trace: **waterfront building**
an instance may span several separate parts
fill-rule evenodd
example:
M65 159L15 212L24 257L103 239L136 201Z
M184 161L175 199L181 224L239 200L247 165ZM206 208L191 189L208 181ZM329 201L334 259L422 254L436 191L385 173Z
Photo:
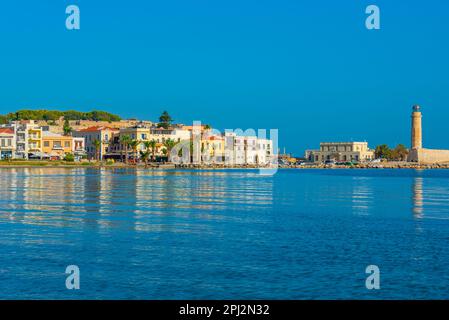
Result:
M159 127L152 127L150 130L150 140L152 139L156 140L156 142L164 144L163 143L168 139L170 139L178 143L184 140L190 140L191 138L191 131L183 129L177 128L169 128L167 129Z
M272 163L273 159L273 150L272 152L273 147L273 143L271 139L257 139L258 146L257 157L257 163L265 165Z
M73 137L78 138L84 138L85 149L88 159L96 159L97 155L99 154L100 161L110 150L110 146L113 146L114 137L119 135L119 129L112 128L103 126L94 126L76 131L73 132ZM95 140L100 142L100 148L99 153L95 144Z
M207 161L213 163L217 162L221 163L224 161L225 149L225 138L220 135L212 135L204 134L201 140L201 152L203 161Z
M74 147L73 142L73 138L70 136L65 136L57 134L47 131L43 131L42 136L42 152L45 156L53 160L58 159L63 159L66 154L73 153L73 149Z
M441 150L429 149L423 148L422 121L422 115L420 106L417 105L413 106L412 114L411 137L411 148L408 155L408 162L417 162L423 164L449 163L449 150Z
M1 128L0 129L0 160L10 159L15 158L16 146L16 137L15 132L13 128L3 127Z
M12 123L12 125L16 133L16 158L23 159L28 159L29 148L29 144L28 142L29 138L29 134L28 132L30 127L35 125L27 123L16 122Z
M28 157L40 157L42 153L42 128L41 128L37 126L33 125L33 123L29 123L30 125L31 126L27 126L28 136Z
M225 141L225 155L226 163L238 165L243 165L247 164L254 165L269 165L272 161L272 152L273 144L271 139L260 139L255 136L239 136L234 133L230 133L226 132L224 137Z
M81 137L72 137L72 154L78 159L83 157L87 155L85 148L85 138Z
M176 127L168 128L168 129L156 127L150 127L144 124L140 124L135 126L121 129L119 131L114 137L107 156L109 158L121 158L125 150L125 147L122 141L123 136L127 136L132 140L139 142L135 151L140 152L146 151L145 142L154 140L156 142L155 155L160 157L165 155L163 151L165 148L164 144L169 138L177 143L187 140L190 141L191 135L189 131ZM129 146L126 147L128 154L135 152Z
M37 125L37 121L33 120L22 120L18 121L12 121L8 124L1 126L4 128L9 128L13 130L16 136L15 143L15 153L12 157L16 159L27 159L35 154L40 154L42 145L42 129Z
M137 151L144 151L145 147L144 142L151 140L150 133L150 128L143 125L138 125L140 126L136 126L125 128L120 129L118 136L115 138L113 146L110 149L110 151L115 153L124 151L125 147L121 142L121 138L126 135L130 137L131 140L137 140L139 143L137 147ZM128 148L128 152L132 152L129 147Z
M374 150L369 149L367 142L321 142L319 150L307 150L305 156L308 161L316 163L323 163L327 161L346 162L352 161L357 162L361 162L370 161L375 159Z

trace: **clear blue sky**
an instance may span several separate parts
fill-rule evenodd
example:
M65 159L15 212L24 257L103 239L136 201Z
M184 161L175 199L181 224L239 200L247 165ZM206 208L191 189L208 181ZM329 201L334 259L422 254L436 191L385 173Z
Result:
M178 122L189 123L196 118L219 128L279 128L280 145L300 156L305 148L316 148L320 141L367 140L372 147L381 143L409 145L410 112L412 104L422 104L423 110L425 147L449 148L448 132L449 112L449 0L416 1L412 0L365 1L235 0L142 0L110 1L86 0L56 1L52 0L22 1L3 2L0 9L0 114L24 108L75 109L84 111L102 109L127 117L135 117L153 120L166 108ZM81 31L65 30L65 7L70 4L78 4L81 11ZM365 7L374 3L381 8L381 31L370 31L365 28Z

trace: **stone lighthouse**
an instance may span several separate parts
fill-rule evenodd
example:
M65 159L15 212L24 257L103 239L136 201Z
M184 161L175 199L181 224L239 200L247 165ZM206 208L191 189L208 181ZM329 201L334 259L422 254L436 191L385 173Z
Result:
M412 118L411 135L411 149L421 149L422 147L422 114L419 105L414 105L416 106L413 106Z
M423 148L422 139L422 116L420 106L416 105L413 106L412 117L411 140L411 147L409 151L408 158L408 162L417 162L423 164L449 164L449 150L443 150L429 149Z

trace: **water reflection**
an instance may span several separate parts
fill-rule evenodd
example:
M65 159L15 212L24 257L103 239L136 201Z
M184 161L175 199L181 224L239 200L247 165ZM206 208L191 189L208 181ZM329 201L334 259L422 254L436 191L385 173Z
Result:
M423 179L422 177L418 177L414 179L413 186L413 193L412 191L413 197L413 213L414 217L418 219L423 218L423 203L424 205L423 196Z
M414 178L413 184L412 199L413 204L412 208L413 216L418 219L449 219L449 185L446 178L429 178L420 176Z
M236 219L225 214L227 210L250 211L273 207L273 177L262 177L251 171L164 171L160 170L95 168L19 168L2 171L2 186L0 192L0 219L8 219L26 224L66 226L95 229L99 232L107 232L112 228L119 228L140 231L160 230L182 232L200 231L207 228L207 220Z
M374 193L372 187L372 178L368 177L353 177L352 190L351 198L352 208L353 213L357 215L369 215L371 210L373 209L374 197Z

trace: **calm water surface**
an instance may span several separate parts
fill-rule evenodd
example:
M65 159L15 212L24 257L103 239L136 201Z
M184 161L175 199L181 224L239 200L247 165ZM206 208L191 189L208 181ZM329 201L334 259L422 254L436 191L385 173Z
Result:
M93 299L334 299L350 298L375 299L449 298L449 171L379 170L280 170L274 177L262 176L251 170L195 171L158 171L125 169L57 168L0 169L0 299L24 298ZM381 271L381 290L370 291L365 288L365 267L372 264L378 265ZM81 272L81 290L65 289L65 267L72 264L79 265Z

